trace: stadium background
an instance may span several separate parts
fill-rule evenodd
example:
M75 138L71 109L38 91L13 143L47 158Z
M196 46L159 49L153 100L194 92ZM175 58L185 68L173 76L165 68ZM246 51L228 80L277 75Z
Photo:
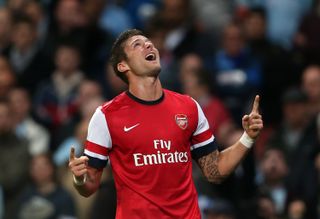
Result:
M126 85L115 76L107 62L113 40L121 32L129 28L138 28L146 32L160 52L162 66L161 79L164 87L190 95L199 102L222 149L234 142L242 133L241 118L248 110L255 94L261 94L261 111L266 125L259 139L244 161L222 185L213 185L206 182L196 164L194 170L194 180L199 193L199 202L204 218L252 219L256 218L317 219L320 215L318 211L320 158L319 154L320 116L320 0L107 0L0 0L0 212L0 218L48 219L53 218L114 218L116 204L114 187L109 166L105 172L99 193L87 199L79 196L72 187L72 177L67 169L67 165L70 145L74 145L78 156L82 153L82 145L85 139L88 121L96 107L126 89Z

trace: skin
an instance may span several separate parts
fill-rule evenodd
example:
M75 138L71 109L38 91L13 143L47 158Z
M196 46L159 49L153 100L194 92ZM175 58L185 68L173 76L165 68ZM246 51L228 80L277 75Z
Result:
M159 75L161 68L159 58L159 53L150 40L143 36L138 35L130 38L126 41L124 49L127 55L128 59L120 62L117 67L119 71L125 73L129 82L129 91L137 97L143 100L150 101L159 99L162 94L162 87L159 79ZM248 149L238 141L237 142L221 152L215 151L205 156L198 159L198 163L204 174L210 182L217 183L221 183L237 166L245 156L249 149ZM88 166L87 163L89 158L85 156L75 157L74 149L72 146L70 152L69 168L75 176L77 180L82 181L86 176L86 182L82 185L78 185L74 184L79 193L87 198L98 189L102 173L102 169L97 170ZM262 118L258 111L259 105L259 96L257 95L254 101L252 110L250 114L243 117L242 122L243 128L252 139L256 139L263 127L263 123ZM148 53L152 53L156 55L156 59L152 61L147 61L145 58Z

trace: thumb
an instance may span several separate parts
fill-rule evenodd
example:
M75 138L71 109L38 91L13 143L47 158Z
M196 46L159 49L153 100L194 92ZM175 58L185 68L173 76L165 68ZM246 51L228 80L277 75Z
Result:
M71 161L75 159L75 149L72 145L70 149L69 161Z

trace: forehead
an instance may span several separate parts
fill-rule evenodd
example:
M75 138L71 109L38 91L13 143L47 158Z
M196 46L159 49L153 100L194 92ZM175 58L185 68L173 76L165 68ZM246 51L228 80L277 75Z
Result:
M142 35L137 35L133 36L127 39L125 45L130 45L135 41L141 40L143 41L147 41L148 39L148 38Z

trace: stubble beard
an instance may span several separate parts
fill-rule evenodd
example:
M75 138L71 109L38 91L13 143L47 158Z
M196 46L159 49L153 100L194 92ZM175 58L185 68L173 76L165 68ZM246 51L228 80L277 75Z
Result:
M161 71L161 67L160 66L150 71L149 75L154 77L158 77Z

